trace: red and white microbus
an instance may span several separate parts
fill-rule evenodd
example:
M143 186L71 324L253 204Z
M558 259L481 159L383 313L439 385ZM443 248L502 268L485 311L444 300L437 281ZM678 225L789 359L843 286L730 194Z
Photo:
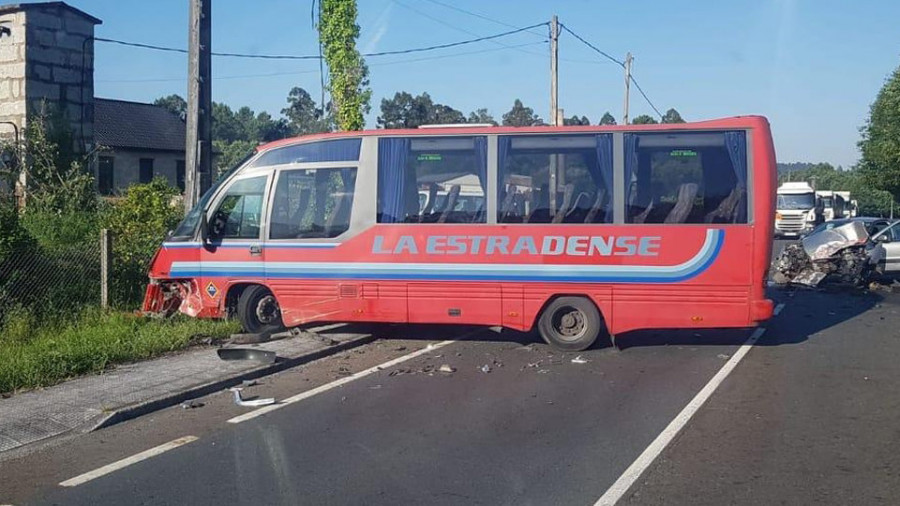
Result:
M614 336L633 329L660 328L749 327L769 318L774 307L764 292L773 234L775 159L769 124L764 117L747 116L684 124L512 128L464 126L322 134L270 143L215 184L164 243L152 262L144 305L145 312L180 312L214 319L236 313L247 332L265 332L312 322L466 323L528 331L536 326L545 341L568 351L588 348L604 330Z

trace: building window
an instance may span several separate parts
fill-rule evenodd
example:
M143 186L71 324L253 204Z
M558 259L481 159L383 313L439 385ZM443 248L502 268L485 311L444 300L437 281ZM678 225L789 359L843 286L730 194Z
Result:
M176 185L181 191L185 190L185 160L176 160Z
M114 189L114 158L107 156L99 156L98 171L98 189L101 195L109 195L113 193Z
M143 184L148 183L152 181L154 175L153 170L154 159L150 158L141 158L139 161L139 182Z
M342 169L307 169L282 171L279 177L274 196L270 235L270 239L309 239L337 237L349 229L356 177L356 168Z
M696 132L657 134L625 134L625 197L627 204L626 223L747 223L747 167L746 134L742 131L724 132Z

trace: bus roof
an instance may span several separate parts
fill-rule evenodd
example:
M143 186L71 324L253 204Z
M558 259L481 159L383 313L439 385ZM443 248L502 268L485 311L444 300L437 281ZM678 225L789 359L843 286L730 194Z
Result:
M317 140L335 139L349 137L372 136L397 136L474 135L552 133L562 132L573 133L601 133L625 131L632 132L646 132L709 129L750 128L768 125L767 118L757 115L745 115L696 122L661 124L650 124L562 126L558 127L550 126L517 127L501 126L473 126L435 127L416 129L382 129L314 134L278 140L260 146L257 152L263 152L277 147Z

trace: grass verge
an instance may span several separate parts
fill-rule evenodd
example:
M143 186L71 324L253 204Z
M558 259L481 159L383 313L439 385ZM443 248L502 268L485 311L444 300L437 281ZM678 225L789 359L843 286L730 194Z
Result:
M184 348L205 338L222 338L239 330L237 322L202 320L178 316L165 320L145 318L124 313L89 310L68 322L62 323L57 327L44 326L36 328L28 320L8 321L0 335L0 393L48 386L75 376L99 372L115 364L143 360Z

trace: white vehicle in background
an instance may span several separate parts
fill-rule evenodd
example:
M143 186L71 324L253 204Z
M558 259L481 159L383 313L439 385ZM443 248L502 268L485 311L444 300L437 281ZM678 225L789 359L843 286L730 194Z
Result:
M807 182L786 182L777 188L775 223L775 235L782 237L798 237L807 233L813 229L816 224L816 192Z
M823 190L815 192L816 198L820 207L823 209L824 220L828 221L838 219L855 217L857 213L856 206L856 202L851 200L849 191L842 191Z

